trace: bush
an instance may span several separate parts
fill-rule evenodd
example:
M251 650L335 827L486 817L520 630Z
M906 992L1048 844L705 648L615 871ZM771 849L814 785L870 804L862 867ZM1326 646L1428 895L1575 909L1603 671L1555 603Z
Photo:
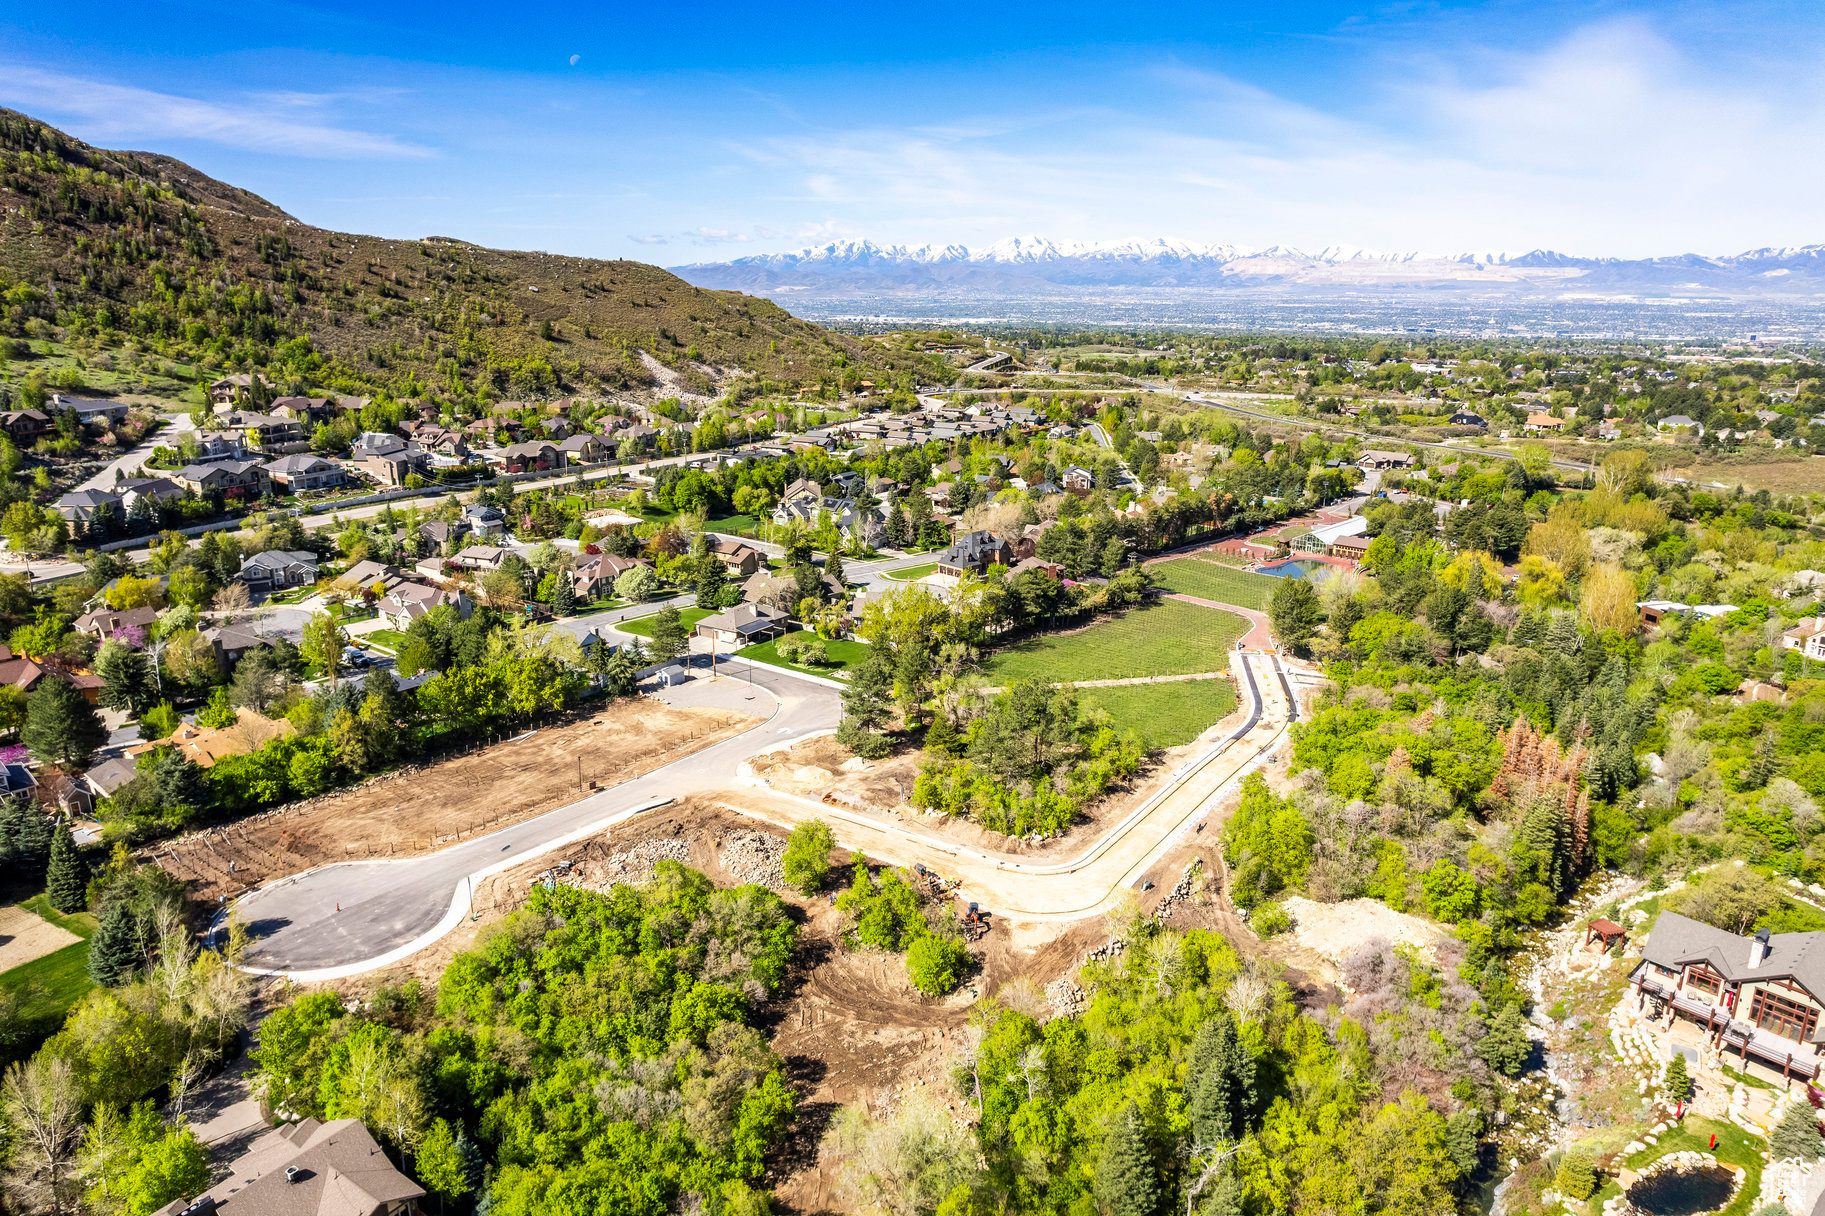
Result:
M1565 1153L1555 1175L1555 1186L1563 1194L1569 1198L1581 1201L1588 1199L1596 1188L1597 1180L1594 1162L1590 1154L1582 1149Z
M1272 902L1258 906L1252 914L1250 920L1251 926L1260 937L1267 938L1289 931L1294 925L1294 920L1291 914L1282 903Z
M1821 1135L1816 1113L1807 1101L1797 1100L1790 1103L1769 1136L1771 1158L1775 1160L1792 1159L1815 1161L1821 1157Z
M907 953L908 973L915 987L928 996L942 996L955 989L969 961L968 949L960 942L951 941L929 932L913 942Z
M834 839L829 827L820 820L814 819L797 825L790 833L782 860L782 872L786 881L807 896L814 894L823 886L830 868L830 857Z

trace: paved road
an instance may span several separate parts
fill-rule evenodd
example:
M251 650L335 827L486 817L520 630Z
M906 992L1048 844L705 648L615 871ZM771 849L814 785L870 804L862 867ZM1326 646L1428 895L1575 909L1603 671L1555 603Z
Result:
M732 785L741 762L787 741L834 728L841 714L838 693L821 684L739 660L724 660L723 671L752 681L757 710L769 714L761 724L688 757L559 809L418 859L333 864L258 889L238 901L239 914L258 940L247 956L249 968L293 974L351 967L356 974L403 948L435 940L455 897L465 905L475 876L538 854L574 836L591 834L654 804Z
M195 429L189 414L168 414L163 416L167 425L153 433L140 443L105 466L98 473L74 487L74 490L95 489L112 489L118 479L138 476L157 446L175 446L183 433Z

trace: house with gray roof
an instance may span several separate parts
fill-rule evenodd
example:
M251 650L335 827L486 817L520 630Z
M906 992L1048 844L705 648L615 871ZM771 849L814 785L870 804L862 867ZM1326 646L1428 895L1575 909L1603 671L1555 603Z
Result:
M1797 1077L1816 1082L1825 1050L1820 1023L1825 1006L1825 931L1737 934L1670 911L1662 912L1642 949L1642 958L1628 981L1636 989L1638 1008L1652 1003L1656 1013L1668 1012L1702 1025L1716 1047L1740 1053L1745 1071L1752 1062L1777 1072L1784 1081Z
M254 1140L247 1152L235 1161L227 1177L191 1202L179 1199L157 1210L154 1216L177 1216L181 1213L210 1213L214 1216L400 1216L418 1210L415 1202L428 1192L396 1168L359 1119L345 1119L323 1122L313 1118L277 1128Z
M319 575L319 560L314 552L270 550L255 554L245 560L235 577L252 591L266 593L315 583Z
M285 456L267 463L264 468L270 480L276 485L290 492L310 491L340 485L345 479L345 474L339 465L309 453L300 453Z

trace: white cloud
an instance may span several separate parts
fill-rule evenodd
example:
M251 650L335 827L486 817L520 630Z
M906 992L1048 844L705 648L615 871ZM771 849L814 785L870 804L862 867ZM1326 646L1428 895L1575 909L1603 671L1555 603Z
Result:
M1469 50L1446 62L1415 58L1387 65L1381 90L1346 112L1325 112L1223 77L1164 63L1149 74L1150 112L1087 111L1061 132L1052 114L1021 124L1004 116L946 119L942 126L837 130L748 142L738 149L774 189L769 216L883 241L984 243L1020 231L1078 240L1162 236L1259 246L1277 244L1430 251L1553 248L1574 254L1624 256L1735 252L1758 245L1825 241L1816 200L1825 188L1825 95L1817 72L1765 63L1757 77L1716 75L1636 20L1589 25L1558 43L1528 54Z
M12 65L0 71L0 99L23 110L58 122L89 141L119 146L120 142L195 139L255 151L324 159L373 158L420 158L434 155L433 150L391 137L296 117L301 112L325 107L333 98L297 93L263 95L240 107Z

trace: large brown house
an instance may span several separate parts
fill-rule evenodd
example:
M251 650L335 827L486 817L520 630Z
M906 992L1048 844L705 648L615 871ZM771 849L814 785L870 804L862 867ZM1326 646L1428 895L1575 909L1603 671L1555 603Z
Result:
M1735 934L1669 911L1661 914L1643 948L1643 958L1630 977L1641 1001L1703 1025L1720 1048L1735 1048L1747 1063L1754 1061L1779 1072L1783 1078L1800 1077L1816 1082L1825 1050L1820 1023L1825 999L1825 931L1772 934L1764 928L1752 937Z

